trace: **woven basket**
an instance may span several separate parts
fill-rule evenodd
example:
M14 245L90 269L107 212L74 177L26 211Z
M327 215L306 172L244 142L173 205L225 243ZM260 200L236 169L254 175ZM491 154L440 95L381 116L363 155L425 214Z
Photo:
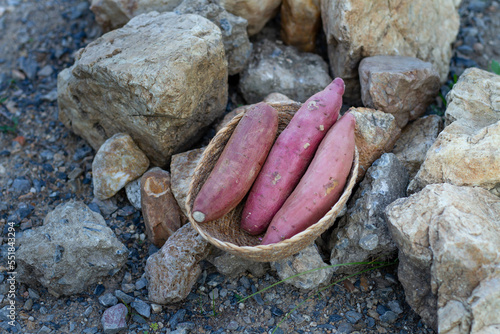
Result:
M205 150L195 170L189 189L186 204L189 219L192 225L202 237L215 246L234 255L254 261L267 262L279 260L297 253L308 246L334 223L337 216L344 206L350 196L358 174L359 156L356 147L353 164L343 193L337 202L324 217L304 231L278 243L267 245L259 245L263 235L253 236L240 229L240 221L243 208L246 198L233 210L220 219L202 223L197 223L192 217L192 208L194 201L202 186L208 177L236 126L245 113L241 113L236 116L223 128L217 133ZM301 107L300 103L279 102L269 104L279 112L279 123L278 134L285 128L294 114Z

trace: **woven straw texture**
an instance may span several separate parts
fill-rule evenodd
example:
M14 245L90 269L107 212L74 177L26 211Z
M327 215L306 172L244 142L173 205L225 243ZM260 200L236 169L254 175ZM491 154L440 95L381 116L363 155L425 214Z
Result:
M192 217L192 207L195 199L202 186L208 177L237 124L245 113L241 113L236 116L222 129L215 136L205 150L200 161L195 170L189 189L186 204L189 219L192 225L202 237L215 246L232 254L251 260L261 262L268 262L282 259L297 253L308 246L334 223L337 216L345 205L356 182L359 164L359 155L356 147L353 164L343 193L338 201L324 217L304 231L290 238L274 244L266 245L259 245L263 235L253 236L247 233L240 228L241 215L246 198L233 210L220 219L199 224ZM294 114L301 107L300 103L269 103L279 112L279 123L278 134L285 128Z

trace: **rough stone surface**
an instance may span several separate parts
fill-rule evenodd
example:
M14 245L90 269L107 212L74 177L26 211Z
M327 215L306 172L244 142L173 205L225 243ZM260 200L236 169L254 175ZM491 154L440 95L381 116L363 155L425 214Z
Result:
M220 29L210 21L200 16L191 14L180 15L170 12L162 13L152 12L134 17L126 26L103 35L78 53L74 66L59 73L58 86L59 118L63 123L85 139L97 150L106 139L118 132L128 133L146 154L154 165L163 166L169 163L172 154L186 149L203 134L202 129L223 114L227 101L227 67Z
M297 274L310 270L327 266L322 259L317 246L314 243L296 254L279 261L271 262L271 267L276 270L279 277L282 280ZM317 270L307 274L298 276L284 282L301 289L314 289L329 283L332 277L333 269L331 268L324 268L326 269Z
M182 226L183 220L182 213L171 191L171 180L170 173L159 168L153 168L144 174L141 178L141 202L142 212L146 229L146 234L148 238L156 247L160 248L171 235Z
M125 187L127 198L132 205L132 206L138 210L141 210L141 199L140 178L137 178L137 179L128 183Z
M219 3L229 12L235 15L245 18L248 22L248 34L251 36L257 34L264 26L267 22L277 14L281 0L219 0Z
M132 18L141 14L150 12L151 11L156 11L160 12L171 11L183 1L181 0L92 0L90 8L95 15L97 23L102 27L104 31L109 31L123 26Z
M118 133L113 136L104 142L97 152L92 164L93 186L94 195L97 199L104 200L113 196L128 183L140 177L147 169L149 165L149 160L145 154L140 150L128 134Z
M447 96L448 104L446 115L446 126L428 151L426 157L417 174L410 184L408 191L413 193L423 188L428 184L445 182L457 185L479 186L489 190L500 197L500 112L500 76L478 69L467 69Z
M493 285L500 277L500 262L498 240L500 240L500 199L484 189L477 187L456 186L444 183L428 185L422 191L407 198L396 200L386 208L389 229L399 250L399 261L398 276L405 290L407 303L432 327L446 333L469 333L470 324L477 324L478 329L482 327L493 329L495 325L491 320L491 296L498 295L498 286ZM491 333L484 329L480 333ZM473 305L478 306L475 313Z
M103 328L103 332L106 334L113 334L117 333L122 332L128 329L127 322L126 324L126 319L128 312L127 308L124 304L121 303L109 308L104 311L101 319L101 323Z
M199 148L174 155L170 164L171 176L171 190L178 204L184 215L187 217L186 201L190 183L196 167L202 155L204 148Z
M409 121L416 119L424 114L427 108L434 100L438 93L440 86L440 80L439 73L433 68L432 64L413 57L391 56L375 56L364 58L359 65L359 72L361 87L361 95L364 106L393 114L400 128L404 128Z
M367 172L358 189L350 200L348 206L347 214L342 217L331 235L332 250L330 260L331 264L359 262L375 259L381 260L394 257L397 249L388 230L384 211L387 205L399 198L406 196L406 190L409 180L408 172L404 166L393 153L386 153L374 162ZM351 274L358 272L361 266L341 266L333 268L336 274L344 273Z
M181 14L188 14L188 13L200 15L208 19L221 29L226 58L228 62L228 71L229 75L235 75L244 69L248 62L252 51L252 45L249 40L247 32L247 22L244 18L232 14L228 12L219 4L217 0L184 0L174 11Z
M114 275L125 264L128 254L127 248L118 240L101 215L90 210L83 202L71 201L57 207L45 217L43 226L26 231L23 237L19 239L20 245L16 253L18 279L30 286L37 282L48 289L50 293L55 296L76 294L84 291L88 286L96 283L106 276Z
M328 69L327 65L322 58L318 55L310 53L299 53L296 48L277 44L266 39L258 43L254 44L254 50L247 68L241 73L240 86L241 91L245 99L249 103L256 103L260 102L271 92L278 92L284 94L293 100L301 102L305 102L308 98L319 91L323 90L332 80L328 73Z
M409 173L410 179L415 176L424 160L427 152L432 145L443 128L443 123L442 118L436 115L429 115L418 119L410 123L402 130L400 138L396 142L392 151L405 166Z
M147 261L145 269L146 277L148 281L148 299L152 302L159 304L164 304L177 302L186 298L201 273L199 262L208 255L209 245L188 223L175 232L167 241L158 252L150 256Z
M316 39L321 23L320 0L283 0L281 8L281 37L286 44L297 47L300 51L307 52L314 52L316 45Z
M397 139L399 138L401 131L397 124L393 115L372 109L366 108L352 108L348 111L354 115L356 120L355 135L355 140L359 153L359 168L357 182L361 181L370 165L384 153L391 152Z
M412 0L377 2L369 0L323 0L321 4L322 20L328 46L328 54L330 61L331 70L334 76L342 77L346 84L346 91L344 95L348 100L359 101L360 97L360 87L358 75L358 65L362 58L378 55L394 55L415 57L432 63L438 70L442 84L446 81L452 54L451 45L455 40L458 32L459 24L458 8L461 0Z
M232 254L216 249L214 249L211 255L207 260L209 261L216 267L217 271L225 276L231 277L235 277L249 272L256 277L262 277L268 272L269 268L269 263L263 262L257 262L244 259Z

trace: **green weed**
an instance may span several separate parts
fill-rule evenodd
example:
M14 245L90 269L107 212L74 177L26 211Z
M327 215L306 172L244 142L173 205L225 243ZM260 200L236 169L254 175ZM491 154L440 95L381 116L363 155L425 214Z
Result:
M19 122L19 118L14 116L10 116L0 108L0 114L5 120L0 121L0 132L5 133L16 133ZM0 107L2 107L7 99L7 97L4 97L0 98Z
M496 60L492 60L490 66L490 71L498 75L500 75L500 65Z

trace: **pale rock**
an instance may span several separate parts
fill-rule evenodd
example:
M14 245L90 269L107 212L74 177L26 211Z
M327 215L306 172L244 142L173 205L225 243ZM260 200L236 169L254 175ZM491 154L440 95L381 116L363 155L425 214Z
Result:
M394 115L400 128L404 128L409 121L414 120L421 116L425 113L426 109L434 100L438 93L440 86L440 80L439 73L433 69L432 64L413 57L393 56L375 56L364 58L359 65L359 72L361 88L361 95L364 106L386 112Z
M172 156L172 160L170 165L171 175L171 190L180 208L185 216L188 216L186 205L186 201L189 188L196 167L202 155L204 148L196 149L177 154Z
M141 210L141 193L140 182L140 178L138 178L133 181L129 182L125 187L127 198L132 206L138 210Z
M319 91L323 90L332 80L328 73L328 67L325 61L318 55L310 53L302 53L292 46L279 45L266 39L254 45L254 50L247 68L241 72L240 87L243 96L248 103L256 103L260 102L271 92L278 92L284 94L293 100L300 102L304 102L311 96Z
M248 34L251 36L257 34L271 18L273 18L278 12L281 0L219 0L219 3L229 12L235 15L242 17L248 21Z
M414 193L429 184L446 182L457 185L472 186L478 186L489 190L500 197L500 112L500 76L478 69L467 69L447 96L448 104L445 116L446 120L445 127L428 151L426 157L417 174L408 187L408 193Z
M237 115L241 113L246 111L256 104L251 104L249 105L245 105L238 107L234 109L230 112L226 114L222 120L216 126L216 132L220 131L227 123ZM284 102L286 103L291 102L289 103L294 103L294 101L283 94L274 92L276 93L271 93L264 98L262 102L271 103Z
M218 249L214 249L211 255L206 259L215 266L218 272L225 276L231 277L235 277L250 272L253 276L258 277L262 277L268 272L270 268L269 263L265 262L257 262L245 259Z
M176 7L174 11L181 14L196 14L204 17L208 19L220 28L225 51L226 58L228 62L228 71L229 75L234 75L242 71L248 63L252 50L252 45L249 40L247 32L247 20L239 16L234 15L226 11L218 2L218 0L184 0L180 5Z
M210 248L208 243L192 228L190 222L176 231L165 243L159 251L149 257L146 263L145 271L148 282L148 291L149 301L158 304L163 304L174 303L183 300L188 295L201 273L199 262L207 256Z
M400 138L396 142L392 151L405 166L409 173L411 179L415 176L424 160L427 152L432 145L443 128L443 123L442 118L436 115L429 115L418 119L410 123L402 130Z
M483 188L459 186L444 183L428 185L422 191L407 198L397 200L388 206L386 210L389 230L399 250L399 260L398 277L405 290L407 302L422 318L425 323L441 332L454 333L469 333L469 324L477 324L477 333L489 333L485 328L493 329L495 325L490 308L498 295L498 281L500 277L500 261L498 240L500 240L500 199Z
M126 26L108 33L94 41L76 55L75 65L59 73L58 81L59 118L64 124L86 140L97 150L106 139L118 132L128 133L149 158L154 165L163 166L170 163L171 155L186 149L203 135L203 129L224 113L227 100L227 67L220 29L210 21L200 16L191 14L180 15L170 12L163 13L152 12L134 17Z
M364 175L373 162L379 158L384 153L391 152L397 139L399 138L401 131L396 122L394 116L377 110L366 108L350 108L349 110L354 116L356 120L355 133L355 141L359 154L359 168L357 182L361 181Z
M103 332L106 334L113 334L121 332L126 331L128 328L126 320L128 313L128 309L124 304L120 303L109 308L104 311L101 319L101 323L103 328Z
M132 18L139 15L153 11L163 12L167 11L171 11L183 1L181 0L91 0L90 10L94 13L96 21L102 28L106 32L123 26Z
M500 273L497 269L496 275L492 275L493 277L487 280L483 280L475 290L474 290L469 298L468 303L471 307L473 321L472 324L471 333L478 333L491 334L500 332L500 325L499 321L500 317Z
M300 51L307 52L312 52L315 50L316 42L316 38L321 25L320 0L283 0L281 8L281 36L283 40L287 45L291 45L297 47Z
M409 180L408 172L404 166L393 153L385 153L373 163L367 172L364 179L348 204L347 214L341 218L332 233L330 241L332 245L330 261L332 265L337 264L368 261L374 259L384 260L395 256L397 249L388 230L384 210L390 203L399 198L406 196L406 190ZM336 274L352 274L362 270L361 266L348 265L332 268Z
M452 52L451 45L455 40L458 32L459 24L458 8L461 0L410 0L379 2L374 2L370 0L322 0L321 5L322 22L328 46L328 53L332 75L336 77L342 77L346 84L346 91L344 96L349 103L360 101L360 85L358 75L358 65L362 58L379 55L394 55L415 57L433 64L439 73L441 84L447 80Z
M271 267L276 270L279 277L282 280L286 279L294 275L307 271L328 266L322 259L317 246L314 243L309 246L298 253L282 260L271 262ZM333 272L333 268L325 268L295 277L284 282L284 283L293 285L298 288L307 290L311 289L315 289L330 282Z
M113 196L128 183L140 177L147 169L149 165L149 160L145 154L140 150L129 135L124 133L117 133L103 143L97 152L92 163L93 189L94 195L97 199L104 200Z
M84 292L87 287L117 273L127 260L128 250L118 239L110 228L106 226L104 218L99 214L89 209L82 201L71 201L58 206L45 217L43 226L33 228L25 232L23 237L19 239L20 246L16 253L18 280L30 286L37 282L48 289L49 293L57 297L61 295L71 295Z
M146 234L148 238L156 247L160 248L171 235L182 226L183 222L182 213L171 191L171 178L169 172L158 168L153 168L144 174L141 178L141 202L142 212L146 229Z

